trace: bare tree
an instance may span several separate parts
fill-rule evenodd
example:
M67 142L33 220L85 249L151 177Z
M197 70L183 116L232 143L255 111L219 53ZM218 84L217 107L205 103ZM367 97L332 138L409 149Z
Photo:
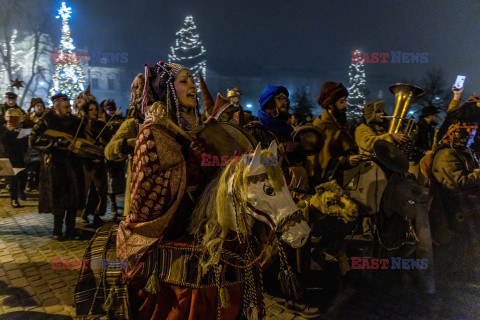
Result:
M24 79L24 86L19 103L22 106L27 96L31 97L35 96L38 89L38 79L45 79L47 84L50 82L51 68L50 64L41 63L41 57L49 57L52 49L52 44L49 37L46 33L48 21L48 15L41 12L39 8L47 8L45 0L4 0L0 2L0 33L4 39L4 44L0 51L0 67L10 82L13 78L18 76L19 67L27 72L22 72ZM28 48L28 52L22 52L22 56L15 56L15 49L11 46L15 43L21 43ZM17 29L22 32L16 32Z

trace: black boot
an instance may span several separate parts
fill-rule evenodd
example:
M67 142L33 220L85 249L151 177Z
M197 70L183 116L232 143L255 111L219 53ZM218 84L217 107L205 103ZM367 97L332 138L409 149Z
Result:
M11 204L13 208L22 208L23 206L19 204L18 200L15 199L11 201Z
M80 236L76 233L75 229L76 219L76 214L77 210L75 209L69 209L68 211L67 209L67 214L65 223L66 225L65 240L79 240Z
M108 194L112 216L118 216L118 210L116 202L116 195L114 194Z
M54 224L53 235L53 239L59 241L63 240L62 228L63 226L63 215L57 214L55 214L54 217Z
M103 227L104 222L105 221L101 219L99 215L94 215L93 224L92 222L92 227L97 228L101 227L102 225Z

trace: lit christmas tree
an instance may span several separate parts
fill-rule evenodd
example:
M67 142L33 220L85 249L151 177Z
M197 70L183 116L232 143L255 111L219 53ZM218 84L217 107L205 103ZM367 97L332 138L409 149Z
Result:
M347 99L348 106L347 113L347 119L355 123L360 122L363 118L363 110L366 103L366 95L368 91L366 87L365 66L365 63L362 59L361 61L351 63L348 72L349 80L348 89L349 95ZM357 50L356 52L361 52Z
M199 84L198 74L200 71L204 79L206 79L206 63L205 56L206 52L197 32L192 16L187 16L185 19L183 28L176 32L176 45L171 47L171 52L169 55L169 63L179 63L189 68L192 72L194 76L196 84Z
M60 15L55 18L62 18L62 38L60 43L59 54L58 59L57 57L55 72L52 78L53 82L53 86L50 90L51 97L52 96L59 93L63 93L70 97L73 100L80 92L84 91L85 83L83 72L79 65L79 58L71 51L76 48L73 44L73 40L70 35L70 29L68 24L68 20L71 15L71 7L66 7L65 2L62 2L62 5L58 12Z

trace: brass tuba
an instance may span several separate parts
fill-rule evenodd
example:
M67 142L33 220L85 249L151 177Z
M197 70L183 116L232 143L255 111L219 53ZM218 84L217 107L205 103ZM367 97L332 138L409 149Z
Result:
M388 133L398 133L403 129L403 133L410 136L411 132L414 127L414 119L406 119L406 116L410 107L411 102L415 101L415 100L424 95L424 90L414 85L401 83L398 83L390 86L390 90L395 96L395 105L393 115L391 116L392 120L390 122L389 126ZM409 121L405 124L404 123L405 121Z

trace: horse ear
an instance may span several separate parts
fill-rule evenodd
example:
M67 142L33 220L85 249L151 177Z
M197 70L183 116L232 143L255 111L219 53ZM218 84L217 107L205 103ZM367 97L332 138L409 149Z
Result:
M273 140L270 145L268 149L269 152L275 157L277 157L277 152L278 146L275 140Z
M253 155L251 159L251 161L248 165L247 174L247 176L251 176L261 174L266 172L265 168L261 162L261 145L259 142L258 144Z

